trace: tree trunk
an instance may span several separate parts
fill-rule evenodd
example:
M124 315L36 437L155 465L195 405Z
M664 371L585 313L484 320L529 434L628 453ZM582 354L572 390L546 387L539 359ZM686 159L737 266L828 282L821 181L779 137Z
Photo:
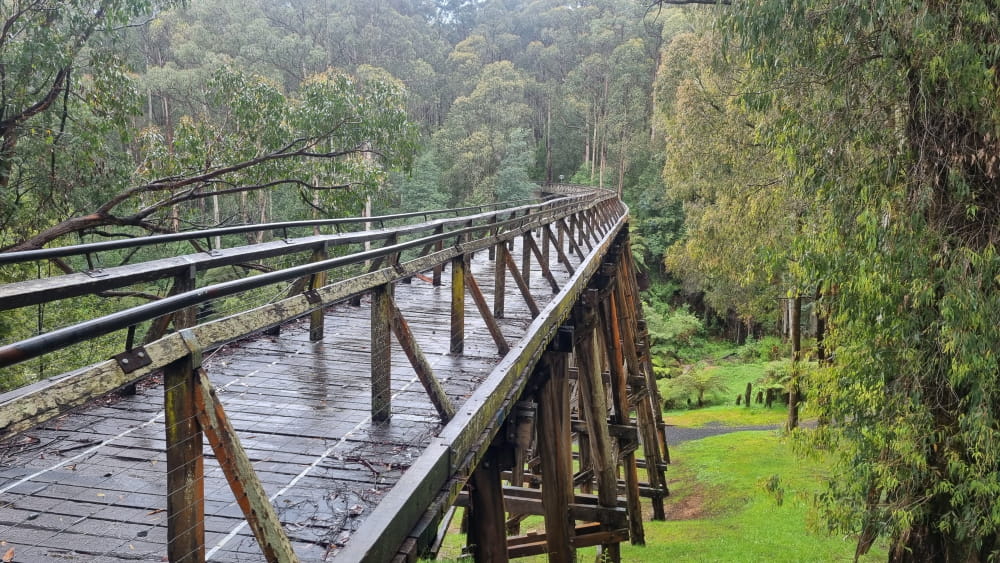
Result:
M213 227L219 227L221 223L221 218L220 203L218 194L212 195L213 213ZM214 249L221 249L221 236L216 236L214 239Z
M592 135L592 141L590 145L590 182L593 183L596 171L597 152L598 140L598 125L599 117L595 108L595 117Z
M817 363L821 366L826 364L827 356L825 344L824 342L826 329L826 316L822 310L821 299L823 294L822 289L823 285L821 281L817 286L815 296L813 310L816 322L816 347Z
M547 102L546 113L546 131L545 135L546 157L546 183L551 184L553 180L552 167L552 153L551 130L551 99Z
M792 348L791 380L789 390L787 429L793 430L798 426L799 412L799 366L801 351L800 319L801 315L801 296L796 292L795 297L791 300L790 329Z

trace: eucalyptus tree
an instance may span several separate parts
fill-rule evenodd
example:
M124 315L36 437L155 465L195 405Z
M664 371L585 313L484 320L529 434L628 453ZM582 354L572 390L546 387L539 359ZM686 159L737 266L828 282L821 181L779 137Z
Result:
M37 0L4 2L0 6L0 66L2 73L0 85L0 229L7 244L23 225L35 226L48 220L44 210L64 207L64 191L70 181L58 178L60 169L65 169L63 155L86 159L76 149L83 147L94 130L87 128L103 117L107 118L100 130L120 129L128 111L106 88L120 86L127 92L131 86L122 58L115 45L115 30L169 3L134 0L95 0L70 3ZM86 180L95 177L115 177L121 173L123 164L117 159L105 160L103 155L90 153L96 165L104 167L89 178L85 172L72 180ZM76 170L87 162L74 162L69 168ZM75 126L81 122L87 122L79 131Z
M670 198L683 204L685 212L685 234L666 254L667 267L692 290L704 291L706 302L717 311L735 310L748 324L772 317L777 297L785 292L777 284L787 271L793 243L795 218L804 204L790 193L790 180L774 152L756 142L754 131L758 119L749 113L740 96L741 68L713 66L713 59L721 47L718 35L704 28L698 33L678 34L665 49L659 75L657 100L666 147L664 174Z
M496 201L503 196L525 196L531 189L526 177L510 173L500 174L505 168L513 166L527 166L520 153L532 154L528 145L530 133L523 126L530 114L530 108L524 100L529 78L507 60L483 66L472 92L456 99L441 130L434 135L433 143L438 152L442 168L441 182L450 194L452 203L474 202L479 203Z
M655 66L654 58L660 38L659 26L643 22L643 12L640 5L606 0L587 5L593 16L589 18L586 40L586 55L566 77L570 88L568 93L586 135L583 150L587 183L615 186L621 191L631 148L642 144L651 137L650 124L651 110L650 106L651 88Z
M827 399L816 406L830 423L812 436L815 443L833 448L839 460L821 504L833 529L858 535L858 554L865 553L878 537L888 537L892 561L988 561L1000 555L1000 411L1000 368L994 348L1000 337L1000 258L995 250L1000 233L1000 136L1000 76L1000 6L988 0L913 3L896 0L794 2L766 0L737 2L718 12L726 39L743 51L749 73L747 90L756 92L755 105L762 112L779 111L783 117L760 129L759 140L781 155L801 191L826 209L829 226L815 235L807 266L828 280L836 298L830 329L837 356L819 391Z

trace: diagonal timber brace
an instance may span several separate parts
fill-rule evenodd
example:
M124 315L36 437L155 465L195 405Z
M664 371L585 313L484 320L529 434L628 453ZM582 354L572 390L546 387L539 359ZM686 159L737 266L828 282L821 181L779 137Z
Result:
M194 395L197 422L209 442L224 473L236 500L268 561L287 562L298 562L297 557L272 505L234 429L228 419L204 368L201 365L202 349L192 331L182 330L181 336L185 345L191 352L193 374L195 378Z
M389 313L392 331L428 394L444 425L454 417L455 409L438 381L433 374L433 370L412 334L408 324L396 304L390 293L388 297Z
M498 348L499 355L505 355L510 351L510 346L503 335L499 325L494 316L479 286L472 273L470 268L466 268L464 272L464 279L465 285L472 297L492 337Z

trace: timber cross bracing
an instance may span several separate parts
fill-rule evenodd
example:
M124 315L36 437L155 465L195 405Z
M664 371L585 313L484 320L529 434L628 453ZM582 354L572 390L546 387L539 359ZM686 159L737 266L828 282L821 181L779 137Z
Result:
M436 549L452 515L464 512L468 551L480 562L546 553L552 561L574 561L576 548L597 544L614 561L621 541L643 542L640 496L651 497L654 518L662 518L667 452L628 240L628 209L609 192L574 186L545 186L546 200L516 205L367 218L375 228L361 231L349 220L266 226L281 239L222 249L217 231L0 256L0 263L85 256L88 271L0 286L0 310L135 289L145 284L169 281L168 297L0 346L0 366L39 365L55 350L77 351L111 339L120 348L114 359L76 368L0 396L0 539L18 560L278 560L403 561ZM93 267L102 255L180 240L201 245L202 252L101 269ZM265 272L221 283L206 283L206 273L238 266ZM521 535L521 521L531 514L543 515L545 533ZM260 226L232 228L228 236L251 236ZM243 297L264 291L279 295L262 303ZM124 387L136 394L106 394Z

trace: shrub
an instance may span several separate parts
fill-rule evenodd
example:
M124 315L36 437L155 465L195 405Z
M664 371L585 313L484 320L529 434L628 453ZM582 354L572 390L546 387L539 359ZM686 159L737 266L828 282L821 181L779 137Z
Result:
M775 336L766 336L758 340L749 340L742 346L738 350L738 354L741 359L748 362L761 361L772 361L784 358L790 356L790 349L788 344L782 342L781 339Z
M674 378L667 380L664 386L664 404L665 408L678 405L681 400L687 400L694 396L698 407L706 406L706 399L713 400L721 393L728 391L728 385L726 380L716 367L702 367L691 369Z

